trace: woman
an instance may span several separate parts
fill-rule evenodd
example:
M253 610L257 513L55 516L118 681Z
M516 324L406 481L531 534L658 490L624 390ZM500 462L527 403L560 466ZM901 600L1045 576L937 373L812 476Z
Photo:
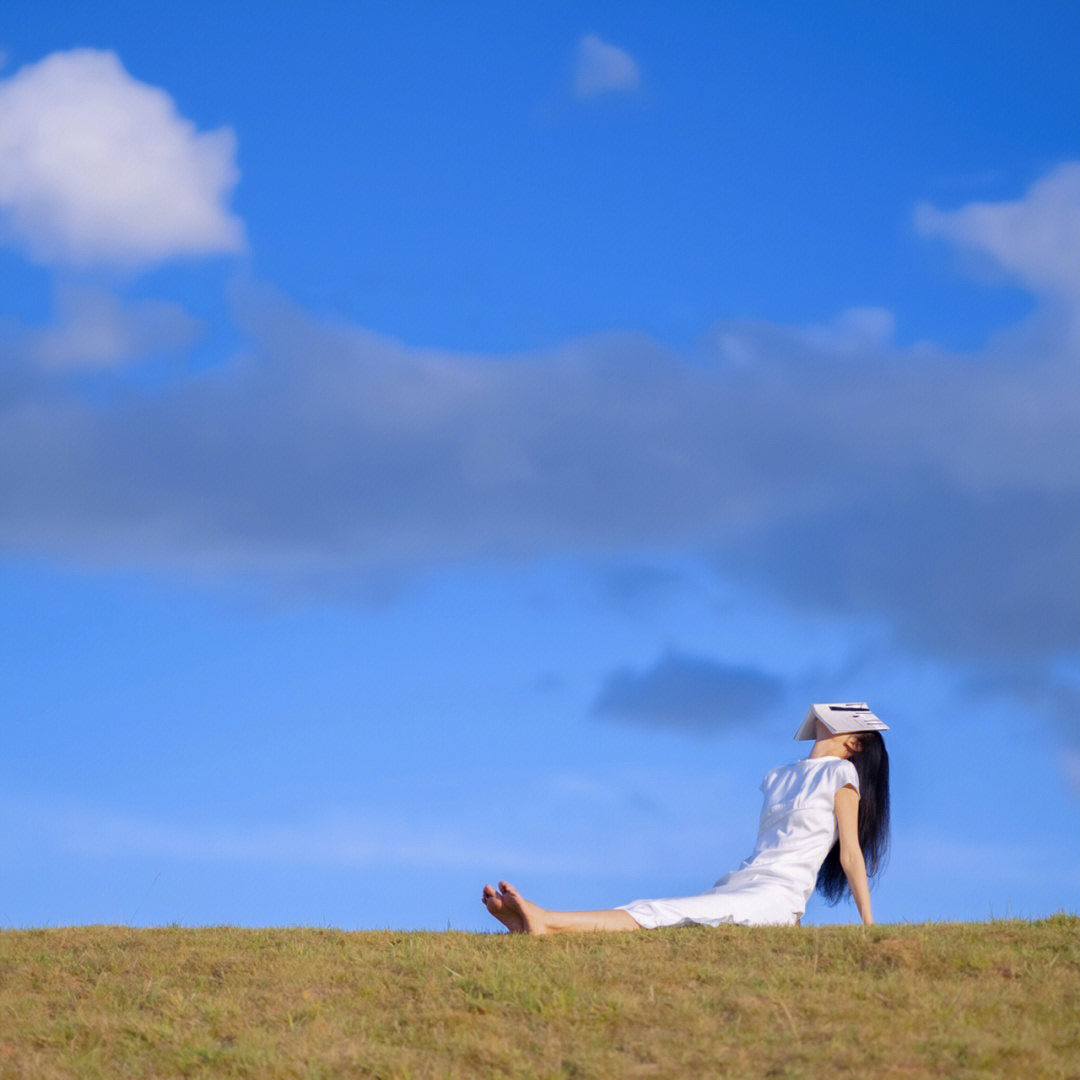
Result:
M512 933L544 933L631 930L695 923L710 925L733 923L746 925L797 924L815 887L832 904L850 891L864 924L873 923L868 881L882 868L889 842L889 762L881 732L888 729L864 704L813 705L795 739L815 739L808 758L770 771L760 785L765 796L754 853L737 870L720 879L713 888L697 896L655 900L640 900L608 911L550 912L525 899L509 884L501 881L497 890L485 884L481 902Z

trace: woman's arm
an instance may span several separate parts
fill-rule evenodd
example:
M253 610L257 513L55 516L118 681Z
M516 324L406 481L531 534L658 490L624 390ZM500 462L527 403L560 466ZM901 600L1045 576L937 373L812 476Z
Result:
M840 849L840 861L860 915L864 924L871 925L873 921L865 862L858 836L858 818L859 794L852 786L844 786L835 794L834 803L838 826Z

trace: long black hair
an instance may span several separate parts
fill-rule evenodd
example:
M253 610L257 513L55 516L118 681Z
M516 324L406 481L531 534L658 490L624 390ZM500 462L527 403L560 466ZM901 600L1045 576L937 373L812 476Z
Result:
M858 813L858 839L865 860L868 878L871 879L883 869L888 857L890 816L889 759L880 731L858 733L860 746L850 759L855 767L859 778L860 794ZM818 874L816 888L829 904L835 904L850 891L840 860L840 845L838 840L830 850Z

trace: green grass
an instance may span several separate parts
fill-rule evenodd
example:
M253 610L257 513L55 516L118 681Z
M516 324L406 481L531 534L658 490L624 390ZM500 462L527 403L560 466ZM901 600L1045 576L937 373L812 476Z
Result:
M569 1078L700 1077L1051 1077L1080 1079L1080 917L1058 916L1044 921L861 927L677 929L625 935L536 938L456 933L346 932L313 929L159 928L93 927L0 931L0 1077L45 1080L56 1077L552 1077Z

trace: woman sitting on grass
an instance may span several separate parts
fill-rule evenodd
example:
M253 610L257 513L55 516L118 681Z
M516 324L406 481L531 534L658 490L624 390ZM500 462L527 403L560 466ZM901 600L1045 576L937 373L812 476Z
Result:
M609 910L566 912L549 911L527 900L505 881L483 887L482 903L512 934L634 930L694 923L716 926L727 922L744 925L798 924L814 886L833 905L850 890L864 924L873 923L868 881L882 868L889 844L889 761L881 731L888 728L863 704L813 705L795 738L816 740L808 758L769 771L761 784L764 800L755 850L737 870L720 879L713 888L697 896L638 901Z

